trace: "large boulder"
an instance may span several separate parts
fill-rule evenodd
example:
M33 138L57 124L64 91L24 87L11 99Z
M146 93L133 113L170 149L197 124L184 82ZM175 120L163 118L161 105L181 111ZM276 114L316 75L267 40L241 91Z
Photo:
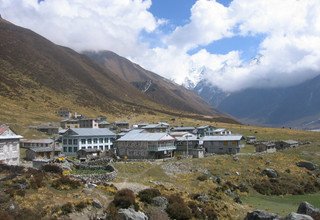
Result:
M119 209L118 214L116 219L123 220L148 220L148 217L142 212L138 211L138 212L133 209L133 208L130 208L126 209Z
M297 162L296 164L298 167L302 167L307 169L311 171L315 170L319 167L317 165L311 162L305 161L299 161L301 162Z
M311 216L302 214L294 213L293 212L291 213L284 218L284 220L313 220L313 218Z
M267 168L265 169L261 172L262 175L266 175L270 178L277 178L278 176L277 170L276 172L274 169Z
M162 196L156 196L158 197L154 197L152 200L152 205L159 207L162 209L165 209L167 207L168 203L168 202L167 198L166 198Z
M310 216L315 219L320 219L320 209L318 208L316 208L307 202L304 202L300 203L300 204L298 208L297 213L301 214L305 214Z
M265 211L259 210L255 210L255 211L247 213L247 217L246 215L245 220L279 220L280 218L277 214L271 213L269 213Z

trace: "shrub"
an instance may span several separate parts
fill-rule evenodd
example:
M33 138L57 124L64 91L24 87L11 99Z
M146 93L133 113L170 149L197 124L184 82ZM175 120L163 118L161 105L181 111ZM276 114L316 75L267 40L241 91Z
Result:
M3 210L0 209L0 219L7 220L14 220L13 216L12 216L7 212Z
M81 186L81 182L77 180L70 179L70 178L66 176L63 176L58 179L54 180L52 183L52 187L59 190L65 190L76 189L80 187Z
M218 220L218 216L215 210L210 206L209 207L205 207L204 211L207 218L205 219L212 220Z
M197 205L197 203L193 201L189 201L188 204L187 204L190 209L192 214L194 218L199 219L205 219L205 217L204 213L201 212L201 208Z
M47 164L43 166L42 165L42 170L46 172L54 173L58 174L62 174L63 170L62 168L56 165L51 164Z
M128 189L124 189L120 190L116 193L114 198L113 203L117 208L125 208L125 209L130 207L131 206L135 204L135 196L132 190Z
M179 203L175 202L173 203L169 203L168 208L167 206L166 211L171 218L173 219L180 220L185 220L193 218L190 210L187 205L183 202L184 203Z
M82 210L88 206L88 202L86 201L81 201L75 205L75 210L78 212L82 211Z
M208 176L204 174L199 176L198 175L197 180L201 181L205 181L208 180Z
M160 191L158 189L150 188L149 189L145 189L139 192L138 195L138 196L142 202L149 203L149 204L151 203L153 198L161 195Z
M39 173L33 174L33 176L30 180L30 187L33 189L37 189L44 186L45 184L43 180L44 180L45 174L41 172L37 172Z
M61 210L63 215L66 215L72 212L73 211L73 207L72 203L69 202L61 206Z

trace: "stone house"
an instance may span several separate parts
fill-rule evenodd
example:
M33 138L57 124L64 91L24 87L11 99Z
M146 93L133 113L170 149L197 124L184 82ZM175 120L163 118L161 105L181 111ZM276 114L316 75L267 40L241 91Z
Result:
M100 155L102 151L99 149L81 149L77 151L77 156L80 161L86 161L93 158L97 158L101 156Z
M124 129L129 129L129 122L121 121L117 121L113 123L113 126L119 129L119 130Z
M142 127L142 130L143 128L146 132L155 133L160 133L167 132L169 128L169 125L166 123L159 123L157 124L150 124L146 126Z
M210 136L214 135L214 133L215 127L207 125L203 126L201 126L196 128L197 133L198 137Z
M99 120L94 118L83 118L78 120L80 128L99 128Z
M52 158L57 157L60 155L62 150L61 147L55 146L57 147L50 146L48 147L40 147L28 148L26 151L26 160L33 161L31 160L38 159L54 159Z
M294 140L284 140L286 141L282 141L276 142L276 149L278 150L282 150L284 149L297 147L299 146L299 142Z
M62 117L63 118L71 118L72 116L72 114L68 108L63 107L61 108L57 111L58 116Z
M184 132L195 133L196 128L194 127L175 127L171 129L171 132Z
M241 135L223 135L221 136L206 136L202 138L204 148L207 153L224 154L236 154L240 152L240 148L242 147L241 141L245 138Z
M159 159L173 156L173 152L176 148L174 144L175 139L167 133L151 133L143 132L139 133L134 130L136 132L130 132L125 135L116 141L116 147L117 153L121 158L136 159Z
M52 139L22 139L20 142L21 149L22 148L27 148L42 147L46 147L53 146L54 142L54 140Z
M67 155L71 155L75 156L80 149L99 149L102 151L113 149L113 143L116 138L116 134L112 132L106 128L79 128L75 129L69 129L62 135L61 139L62 141L63 153Z
M255 151L258 152L263 152L272 153L276 152L276 147L275 143L271 142L262 142L255 144Z
M0 125L0 164L17 165L19 165L20 157L20 153L19 142L22 137L23 136L18 135L6 125Z
M66 120L62 120L60 123L60 127L64 129L75 128L80 128L80 124L78 119L64 119Z
M199 139L196 135L188 133L189 132L173 132L169 134L175 138L176 154L185 155L191 155L195 152L192 151L195 149L200 149L199 143ZM183 133L181 136L180 133Z
M231 131L224 128L217 128L219 129L214 129L213 134L216 135L230 135L233 133Z
M48 134L46 135L51 135L58 134L59 132L59 127L51 124L47 124L49 125L42 125L34 126L30 126L30 128L35 129L39 131Z
M255 136L247 136L246 139L246 143L249 144L255 144L255 143L257 140Z

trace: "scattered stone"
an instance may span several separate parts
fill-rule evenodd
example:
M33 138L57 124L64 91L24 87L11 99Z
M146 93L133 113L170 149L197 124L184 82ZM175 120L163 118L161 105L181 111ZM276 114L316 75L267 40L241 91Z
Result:
M240 176L240 174L237 170L236 175L239 176Z
M92 183L88 183L87 185L87 189L88 188L92 189L97 187L97 185Z
M137 212L132 208L128 208L130 209L119 209L118 214L116 219L123 220L148 220L148 218L145 214L145 213L139 211Z
M226 177L227 176L231 175L229 172L225 172Z
M311 162L305 161L301 161L295 164L299 167L302 167L307 169L311 171L315 170L319 167L317 165Z
M233 156L233 160L237 162L239 161L239 157L235 156Z
M103 207L101 203L97 200L93 200L92 205L94 207L100 209Z
M302 214L298 214L293 212L291 213L284 218L284 220L313 220L313 218L311 216Z
M270 165L271 163L270 159L269 161L268 159L266 162L266 165Z
M314 206L307 202L304 202L300 203L300 204L298 208L297 213L301 214L305 214L310 216L314 218L315 219L320 219L320 209L314 207Z
M233 198L236 197L235 193L233 192L229 189L228 189L224 191L225 194Z
M199 195L196 199L201 202L206 203L210 201L210 196L206 194L201 194L203 195Z
M156 196L158 197L154 197L152 200L152 203L153 205L161 208L161 209L165 209L167 207L168 203L168 202L167 198L166 198L162 196Z
M268 168L264 169L261 173L262 175L266 175L270 178L277 178L278 177L278 173L273 169Z
M255 210L255 211L247 213L247 217L246 215L245 220L279 220L280 218L279 216L273 213L269 213L265 211L259 210Z
M234 198L234 202L239 203L237 204L242 204L242 201L239 196L237 196Z

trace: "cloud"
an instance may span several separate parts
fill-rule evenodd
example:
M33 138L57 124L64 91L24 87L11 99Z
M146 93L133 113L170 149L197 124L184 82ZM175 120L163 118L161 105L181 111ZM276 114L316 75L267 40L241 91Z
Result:
M36 0L0 0L0 8L4 17L18 25L29 28L46 37L55 43L73 48L79 51L86 50L92 50L111 49L116 52L126 56L137 54L144 45L139 42L138 38L141 31L152 32L157 28L158 22L148 10L151 5L151 0L94 0L90 1L80 0L47 0L39 2Z
M175 27L171 32L161 33L161 25L171 25L170 21L155 17L148 11L153 1L149 0L94 0L90 1L80 0L47 0L39 2L35 0L0 0L0 9L3 17L17 24L31 29L57 43L80 51L85 50L112 50L167 78L174 80L178 83L182 83L188 78L195 82L203 78L222 89L226 91L236 91L251 87L277 87L293 85L312 78L320 73L320 0L233 0L229 6L225 6L213 0L197 0L190 10L191 15L187 24ZM244 38L258 36L265 36L257 49L257 60L245 60L242 55L245 51L232 50L222 54L210 52L210 45L214 42L222 39L240 36ZM155 39L149 38L156 35Z

